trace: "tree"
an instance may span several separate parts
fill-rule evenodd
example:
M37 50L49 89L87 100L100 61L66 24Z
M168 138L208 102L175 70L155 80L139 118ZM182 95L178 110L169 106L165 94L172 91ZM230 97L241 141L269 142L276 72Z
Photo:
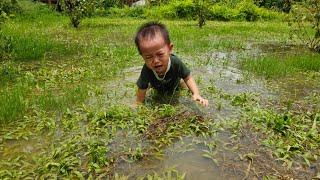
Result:
M71 21L71 24L76 28L78 27L82 19L85 17L92 15L95 9L101 2L97 0L61 0L61 4L64 10L68 15Z
M193 3L194 1L196 12L196 14L198 18L198 25L201 29L205 24L205 23L207 16L209 12L210 3L209 0L194 0Z
M313 50L317 52L320 52L320 0L304 0L292 9L293 14L293 18L291 20L289 25L293 27L294 27L291 33L291 35L295 36L308 46L311 50Z

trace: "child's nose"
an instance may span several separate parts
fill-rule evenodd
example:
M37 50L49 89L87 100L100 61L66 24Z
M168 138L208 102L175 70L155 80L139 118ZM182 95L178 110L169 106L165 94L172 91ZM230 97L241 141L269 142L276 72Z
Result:
M157 56L155 56L153 60L153 61L155 64L160 62L160 58Z

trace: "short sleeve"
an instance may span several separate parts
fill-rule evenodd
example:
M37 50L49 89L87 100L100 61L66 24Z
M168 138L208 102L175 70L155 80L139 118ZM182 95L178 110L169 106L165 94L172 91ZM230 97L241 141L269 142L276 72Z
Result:
M183 62L179 60L178 63L179 61L179 76L183 79L184 79L190 75L190 69L188 68L187 67Z
M147 74L147 70L145 66L145 64L142 69L139 77L136 83L139 89L147 89L149 84L148 76Z

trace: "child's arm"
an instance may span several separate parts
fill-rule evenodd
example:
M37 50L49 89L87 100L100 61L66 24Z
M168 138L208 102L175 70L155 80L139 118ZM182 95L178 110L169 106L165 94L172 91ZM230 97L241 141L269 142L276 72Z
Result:
M144 101L147 90L148 89L142 89L138 88L136 98L136 105L139 105L143 103Z
M195 82L195 81L191 75L190 75L185 78L184 77L184 81L192 93L193 94L192 96L193 100L198 101L204 106L208 106L208 100L201 97L197 86Z

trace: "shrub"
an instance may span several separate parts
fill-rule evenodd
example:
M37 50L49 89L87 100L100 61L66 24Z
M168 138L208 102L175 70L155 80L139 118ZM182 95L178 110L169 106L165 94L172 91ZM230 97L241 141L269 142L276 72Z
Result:
M195 15L197 14L196 10L197 11L196 7L192 0L188 0L184 1L175 1L168 5L172 5L178 18L195 19Z
M13 14L20 13L22 12L22 8L21 8L16 0L1 0L0 5L0 13L4 12L5 13L8 15Z
M134 8L129 8L128 12L128 16L133 17L145 18L145 8L141 7L132 7Z
M264 7L270 9L275 9L275 8L284 12L288 13L291 9L291 4L292 0L254 0L254 2L257 6L262 7Z
M291 21L289 25L290 25L294 26L291 32L291 36L296 36L300 41L308 46L308 48L312 50L320 53L320 1L318 0L306 0L300 3L292 9L292 16L293 14Z
M259 16L258 12L257 11L257 6L252 2L254 1L247 0L245 1L243 1L237 4L236 8L239 10L239 19L244 19L248 21L254 21L258 20Z
M92 15L97 5L100 5L100 1L92 0L63 0L61 5L62 5L63 8L67 13L70 19L73 26L73 27L77 28L79 25L82 18Z
M209 11L209 17L207 17L211 20L215 20L228 21L235 19L236 15L238 14L237 10L228 7L223 5L217 4L211 7Z
M168 6L163 6L159 8L160 10L159 14L161 14L163 18L166 18L173 19L178 17L174 7L172 6L166 5Z
M20 6L19 5L16 0L1 0L0 3L0 25L7 19L12 16L14 16L14 15L22 12L22 10Z
M115 17L137 17L144 18L145 16L145 11L146 11L143 7L139 7L131 8L127 6L122 7L124 8L119 8L115 7L109 8L106 12L107 15Z

